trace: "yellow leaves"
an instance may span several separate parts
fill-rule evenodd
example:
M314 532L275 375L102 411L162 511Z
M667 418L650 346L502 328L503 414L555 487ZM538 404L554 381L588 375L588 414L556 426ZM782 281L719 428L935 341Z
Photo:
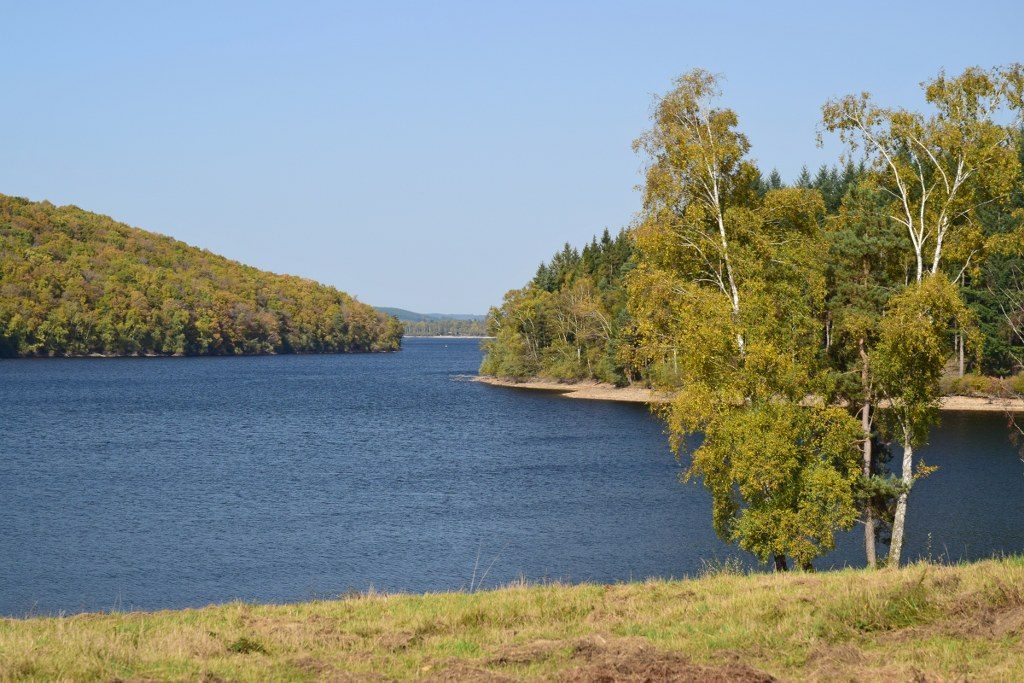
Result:
M971 66L955 78L942 74L924 85L926 101L936 109L931 115L900 109L888 109L877 106L867 97L849 97L827 103L823 109L824 129L837 133L852 151L862 144L876 180L891 196L891 219L905 228L912 243L918 281L927 272L936 272L951 261L944 254L954 242L953 254L961 263L984 246L978 229L980 207L1005 205L1020 171L1020 161L1013 141L1021 118L1021 66L1013 65L986 70Z
M653 117L653 127L634 143L634 148L645 153L649 159L646 180L644 207L648 218L666 209L679 215L688 214L689 220L698 222L714 218L725 199L737 190L738 186L750 183L753 178L749 165L744 166L744 158L751 146L745 136L736 130L737 116L732 110L716 108L715 103L720 94L717 77L699 68L680 77L671 91L658 101ZM702 205L703 211L695 212Z
M398 348L401 329L386 316L336 290L308 280L259 271L165 237L146 232L73 207L60 207L0 195L0 245L10 241L21 246L16 250L0 249L0 275L5 304L32 313L1 345L3 354L172 353L206 354L252 352L379 350ZM337 311L344 311L352 324L339 324L334 318Z
M794 188L784 188L770 191L765 195L760 212L766 225L771 227L773 233L785 235L813 235L819 230L825 215L825 204L820 192L816 189Z
M926 478L938 470L940 467L927 465L922 458L917 464L914 471L913 480L915 482L920 479Z
M1024 257L1024 227L1018 227L1015 231L993 235L986 241L986 249L989 253L1010 256ZM1018 209L1014 214L1014 218L1022 224L1024 224L1024 211Z
M827 101L822 108L822 118L824 129L828 132L838 133L840 139L850 147L851 153L857 149L861 141L860 132L866 129L871 131L877 124L885 112L872 104L870 93L862 92L858 95L850 95L837 99Z
M968 67L959 75L949 78L943 69L935 78L923 83L926 100L938 109L945 118L956 120L966 117L986 117L1003 104L1013 107L1019 107L1022 81L1022 67L1019 63L985 70L976 66Z
M861 434L858 422L839 408L802 406L791 402L768 402L719 408L707 426L704 442L694 453L690 475L701 477L714 498L714 516L717 532L765 560L776 554L789 555L802 565L833 547L835 530L851 527L857 513L853 490L859 475L859 452L857 446Z
M972 313L964 303L956 286L940 273L925 278L892 298L881 322L879 341L871 356L871 363L881 391L891 402L890 418L899 423L889 428L904 432L903 436L912 446L923 443L934 420L940 391L939 381L944 364L953 352L954 332L965 337L966 347L980 352L981 338Z

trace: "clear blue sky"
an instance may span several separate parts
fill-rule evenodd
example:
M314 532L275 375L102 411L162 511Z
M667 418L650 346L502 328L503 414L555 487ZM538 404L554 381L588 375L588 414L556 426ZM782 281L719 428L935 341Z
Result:
M0 192L79 205L266 269L303 275L337 286L370 303L433 312L483 312L509 288L520 286L562 242L584 243L598 230L626 226L637 210L640 161L629 145L645 127L653 98L681 73L698 65L726 75L726 102L737 110L759 164L792 180L801 167L835 159L837 147L815 148L819 107L828 97L868 89L890 104L918 105L918 83L938 70L1023 60L1020 33L1024 15L1020 2L769 2L409 2L318 3L126 2L2 2L0 45Z

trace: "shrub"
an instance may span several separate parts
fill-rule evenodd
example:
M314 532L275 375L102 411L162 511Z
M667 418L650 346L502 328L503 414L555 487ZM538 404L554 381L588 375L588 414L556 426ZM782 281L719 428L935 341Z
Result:
M255 640L242 636L227 646L228 651L239 654L249 654L253 653L264 654L268 654L267 650L262 644Z

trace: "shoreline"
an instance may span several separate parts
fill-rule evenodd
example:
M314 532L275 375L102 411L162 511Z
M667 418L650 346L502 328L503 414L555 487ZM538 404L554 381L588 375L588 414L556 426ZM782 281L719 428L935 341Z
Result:
M671 399L669 395L646 387L638 386L617 387L611 384L592 381L574 382L562 382L536 378L520 381L485 375L478 375L472 380L490 386L557 393L566 398L657 405L668 403ZM973 412L1024 413L1024 398L1017 399L957 395L941 397L939 409L943 411L958 412Z
M353 355L386 354L401 352L400 347L396 349L356 351L327 351L321 352L303 351L226 354L189 354L177 353L169 354L147 353L113 354L91 353L85 354L29 355L0 356L0 362L11 360L36 360L40 361L65 359L72 360L104 360L127 359L183 359L206 358L240 358L296 356Z
M403 335L403 338L410 339L487 339L493 339L496 337L483 335Z
M593 381L563 382L536 378L520 381L487 375L476 375L473 381L492 386L525 390L540 391L559 394L567 398L643 404L661 404L669 402L669 397L646 387L632 385L625 387L618 387L612 384Z

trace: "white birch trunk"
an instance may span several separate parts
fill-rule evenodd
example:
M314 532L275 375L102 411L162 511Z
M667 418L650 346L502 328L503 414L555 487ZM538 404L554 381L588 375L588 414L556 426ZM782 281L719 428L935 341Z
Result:
M909 437L905 429L904 449L902 469L902 481L904 485L904 490L898 498L893 525L892 540L887 563L889 566L898 567L900 562L905 532L905 521L909 491L913 481L912 469L913 465L913 449L909 442Z

